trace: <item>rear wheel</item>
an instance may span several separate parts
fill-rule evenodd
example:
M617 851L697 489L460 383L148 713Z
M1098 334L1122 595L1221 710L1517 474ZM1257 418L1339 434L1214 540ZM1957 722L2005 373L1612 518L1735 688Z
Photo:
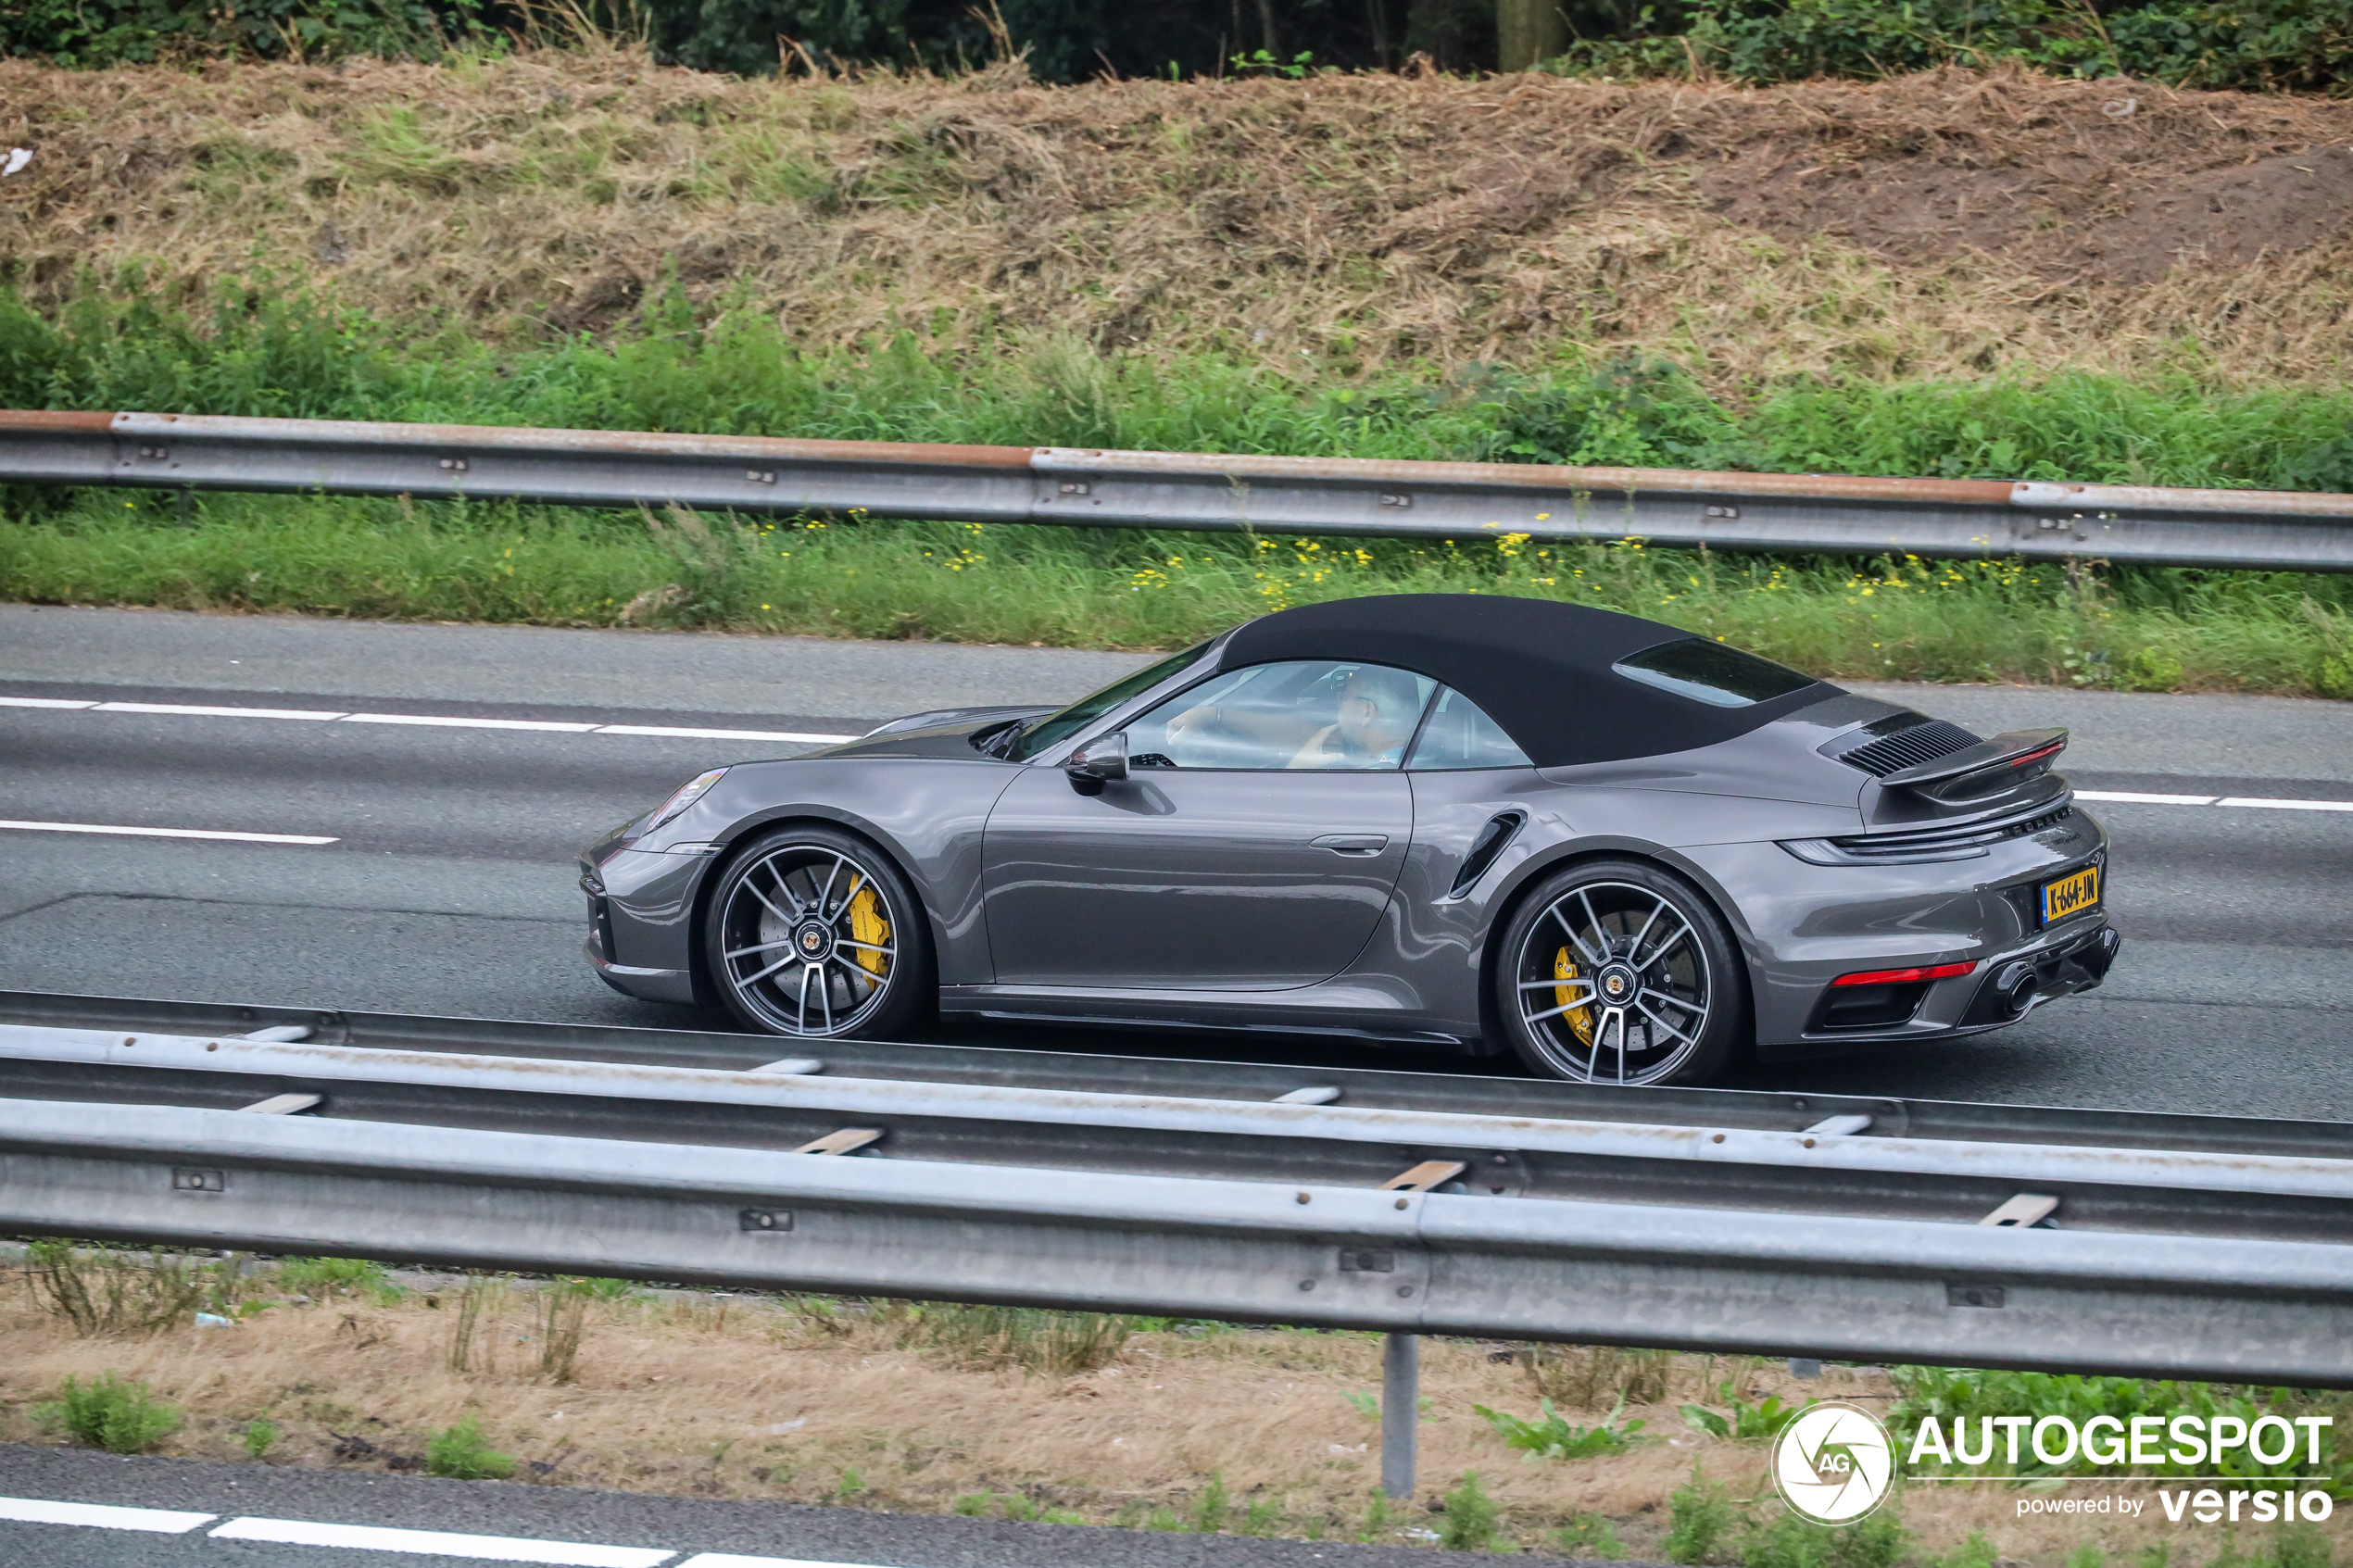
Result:
M1684 880L1645 861L1610 860L1579 864L1545 880L1518 908L1505 928L1496 974L1499 1011L1516 1051L1532 1071L1554 1078L1627 1085L1705 1083L1721 1072L1730 1059L1744 1012L1743 981L1732 940L1705 899Z
M870 845L837 830L810 823L779 830L758 838L730 863L708 905L703 941L708 973L725 1005L741 1022L761 1032L805 1037L881 1036L908 1029L935 1002L927 927L913 893L893 865Z

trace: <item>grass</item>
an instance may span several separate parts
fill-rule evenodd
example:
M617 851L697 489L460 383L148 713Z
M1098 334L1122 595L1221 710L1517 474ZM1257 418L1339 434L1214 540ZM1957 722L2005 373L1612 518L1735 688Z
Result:
M1176 648L1264 611L1331 597L1401 591L1506 594L1588 602L1662 620L1831 678L2045 683L2122 690L2203 690L2353 697L2353 597L2344 582L2276 574L1892 559L1858 562L1651 549L1630 542L1549 545L1506 535L1428 544L865 521L736 522L686 512L596 514L499 504L404 507L395 502L222 497L198 501L192 526L174 526L169 500L99 496L0 530L0 596L21 600L406 620L648 627L1065 646Z
M1174 648L1269 608L1351 594L1440 590L1571 597L1659 618L1833 677L2047 682L2119 688L2353 696L2353 582L2334 577L2137 568L1749 558L1492 535L1419 543L890 522L856 517L774 521L653 511L601 513L504 504L214 495L181 509L164 495L0 491L0 594L15 599L378 618L640 626L1089 646ZM699 313L682 295L655 301L630 334L500 354L476 344L421 351L384 324L312 294L253 287L192 314L151 292L92 289L48 314L0 300L0 403L908 440L2059 479L2222 486L2353 486L2353 393L2338 385L2233 388L2182 371L2141 382L2084 371L1957 381L1789 378L1723 393L1659 358L1569 356L1533 371L1474 366L1447 376L1288 377L1232 358L1102 355L1069 337L1009 338L980 357L911 332L858 349L806 350L763 316Z
M1763 1444L1681 1431L1675 1401L1732 1394L1751 1405L1804 1392L1884 1407L1897 1388L1883 1371L1834 1365L1804 1385L1764 1359L1663 1355L1636 1368L1601 1357L1600 1404L1567 1410L1579 1426L1609 1421L1628 1371L1643 1386L1612 1424L1675 1435L1571 1460L1521 1465L1477 1408L1527 1409L1591 1353L1434 1337L1423 1346L1422 1496L1381 1498L1377 1444L1343 1395L1378 1377L1378 1336L1132 1320L1115 1351L1082 1371L1053 1365L986 1331L993 1308L697 1292L585 1288L570 1382L549 1376L538 1352L549 1281L406 1278L403 1293L294 1291L268 1267L245 1275L250 1311L235 1330L92 1340L49 1309L20 1267L0 1274L0 1441L114 1441L202 1459L514 1478L546 1484L1199 1533L1543 1549L1613 1560L1746 1562L1752 1568L1886 1568L1883 1544L1843 1531L1835 1541L1773 1520ZM2084 1520L2015 1516L2014 1486L1915 1486L1898 1501L1919 1568L1988 1568L1997 1559L2059 1568L2086 1542ZM2280 1550L2266 1530L2219 1531L2188 1544L2153 1505L2143 1518L2102 1517L2095 1528L2112 1568L2161 1568L2144 1549L2174 1539L2178 1568L2208 1568L2219 1545L2238 1568L2327 1568L2329 1526ZM451 1369L452 1321L472 1300L477 1355ZM2347 1415L2341 1397L2266 1394L2276 1408ZM54 1407L68 1378L83 1414L78 1430ZM1063 1314L1068 1330L1090 1329L1091 1314Z

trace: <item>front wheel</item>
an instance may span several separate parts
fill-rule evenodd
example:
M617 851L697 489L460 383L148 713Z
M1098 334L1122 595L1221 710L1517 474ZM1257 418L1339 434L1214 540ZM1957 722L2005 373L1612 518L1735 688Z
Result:
M715 887L705 919L703 940L707 972L727 1008L744 1023L762 1033L806 1037L880 1036L906 1030L933 1002L928 930L915 897L895 867L870 845L832 828L808 823L763 834L735 858Z
M1504 931L1495 974L1499 1012L1515 1051L1533 1072L1554 1078L1628 1086L1708 1082L1731 1058L1743 1019L1744 989L1735 947L1722 922L1692 886L1663 869L1642 861L1608 859L1575 866L1546 879L1521 903Z

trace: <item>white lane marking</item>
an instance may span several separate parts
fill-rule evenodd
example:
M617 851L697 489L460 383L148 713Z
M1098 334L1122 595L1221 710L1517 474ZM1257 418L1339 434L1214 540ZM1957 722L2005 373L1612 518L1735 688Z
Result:
M197 705L157 704L120 701L96 703L94 711L179 716L258 718L278 720L320 721L332 721L346 717L342 711L285 709Z
M596 734L671 738L739 739L815 744L842 743L858 737L845 735L702 728L609 724L597 727Z
M182 1535L218 1517L211 1513L100 1505L55 1500L0 1498L0 1520Z
M167 704L0 696L0 707L100 711L170 716L243 718L484 729L563 734L597 734L651 738L686 738L776 742L814 745L841 744L860 738L851 734L786 732L722 728L642 725L447 716L284 709L227 706Z
M593 723L482 718L362 713L342 715L343 721L364 723L426 726L571 734L587 734L598 727Z
M634 1548L516 1537L246 1517L233 1520L208 1533L209 1537L417 1554L465 1557L501 1562L564 1565L573 1568L653 1568L676 1555L675 1549Z
M2147 804L2353 812L2353 801L2328 801L2248 797L2217 797L2199 796L2176 796L2126 792L2102 792L2078 789L2074 798L2095 802L2138 803Z
M2077 790L2074 797L2087 801L2184 806L2205 806L2214 804L2217 797L2210 796L2178 795L2134 792L2113 792Z
M144 836L297 846L327 846L340 841L335 837L227 831L182 829L129 825L116 825L0 820L0 830L4 830Z
M675 1568L877 1568L878 1565L848 1564L827 1562L724 1553L700 1553L679 1564Z

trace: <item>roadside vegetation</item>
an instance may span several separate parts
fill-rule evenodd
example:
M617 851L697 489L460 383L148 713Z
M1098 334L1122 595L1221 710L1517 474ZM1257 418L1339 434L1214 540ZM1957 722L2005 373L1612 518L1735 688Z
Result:
M679 508L608 513L516 505L19 490L0 500L0 593L19 600L324 615L1151 648L1178 647L1267 609L1343 596L1414 590L1566 598L1646 614L1834 678L2037 682L2139 691L2212 690L2353 697L2353 585L2342 578L2058 563L1738 557L1609 539L1560 543L1492 529L1454 540L1401 541L698 515ZM2224 392L2186 378L2147 384L2090 372L1929 383L1812 378L1721 396L1669 360L1566 357L1537 373L1475 365L1432 385L1401 375L1326 386L1204 357L1171 366L1099 357L1065 338L1018 340L975 358L903 332L864 351L799 352L765 317L700 318L678 297L628 335L516 352L407 353L388 328L317 297L244 289L197 320L142 295L92 292L55 317L0 307L0 400L16 404L865 438L1557 462L2322 488L2353 484L2353 395L2323 385Z
M2152 1503L2140 1518L2019 1516L2015 1502L2076 1482L2115 1491L2118 1478L1994 1466L1983 1485L1911 1484L1861 1527L1822 1530L1781 1512L1765 1470L1769 1436L1812 1399L1850 1399L1886 1415L1902 1443L1923 1415L2193 1411L2353 1417L2344 1394L1935 1369L1833 1366L1804 1382L1767 1359L1440 1338L1424 1342L1420 1497L1388 1500L1378 1492L1381 1351L1378 1336L950 1304L644 1288L618 1281L398 1273L352 1260L189 1260L128 1249L44 1242L46 1252L0 1274L0 1437L199 1457L1139 1528L1763 1568L2327 1568L2344 1555L2346 1524L2182 1531ZM90 1332L45 1282L157 1274L155 1299L176 1299L191 1269L207 1282L206 1306ZM2338 1463L2330 1490L2353 1499L2353 1471ZM2251 1472L2224 1489L2275 1485Z
M1351 76L1035 86L1019 69L753 81L656 67L642 50L590 41L571 48L467 54L445 63L72 72L0 60L0 139L31 154L0 189L0 405L831 437L2327 490L2352 489L2353 103L2274 95L2117 89L2002 69L1778 87ZM2051 564L1740 558L1490 533L1419 544L563 510L508 505L0 492L0 596L44 602L1157 648L1176 646L1265 609L1339 595L1424 589L1575 597L1669 621L1828 675L2353 696L2353 585L2333 577Z

